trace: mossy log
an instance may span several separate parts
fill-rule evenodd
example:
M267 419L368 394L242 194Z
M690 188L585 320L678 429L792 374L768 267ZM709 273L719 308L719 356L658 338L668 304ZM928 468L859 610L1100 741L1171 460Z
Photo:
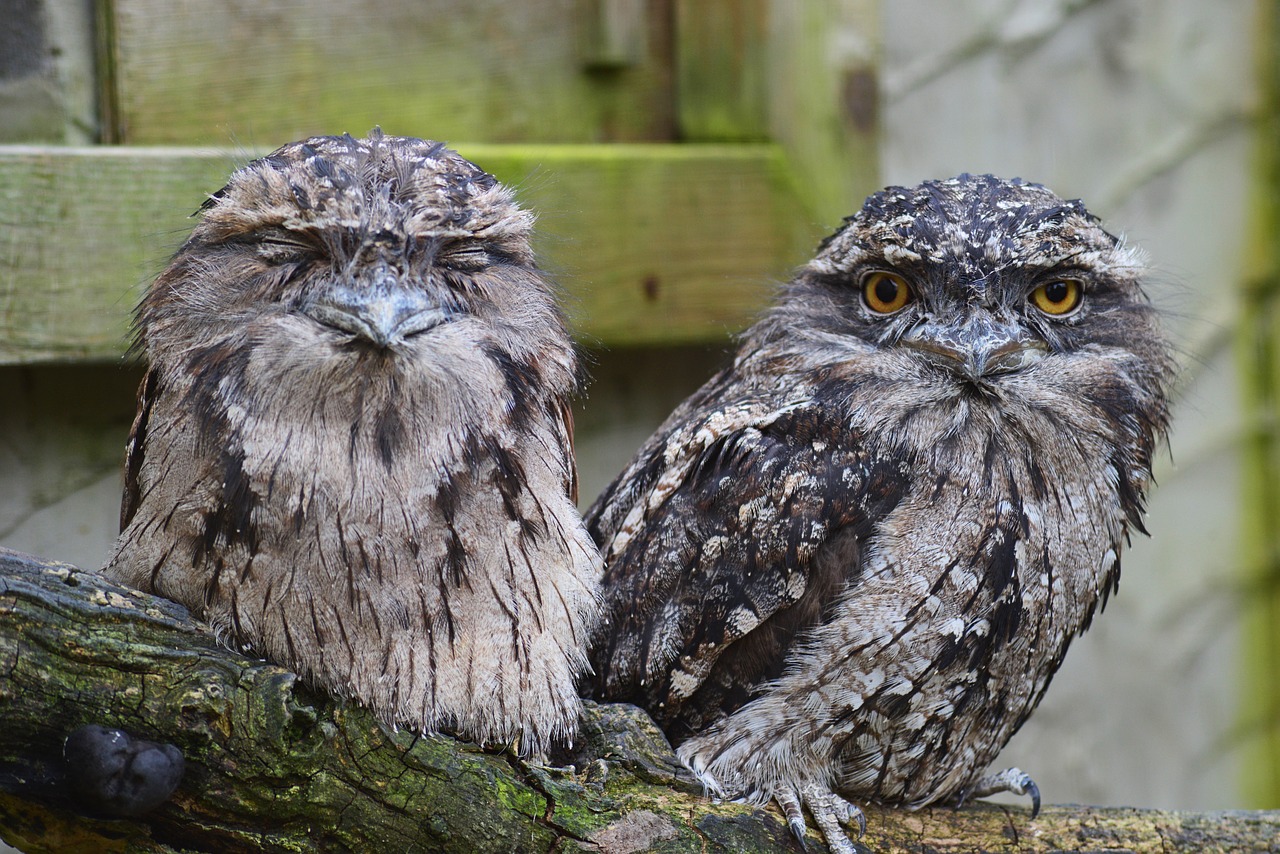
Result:
M136 592L77 568L0 549L0 818L0 838L26 852L330 851L561 852L799 851L776 810L707 801L678 765L661 732L634 706L589 704L575 751L540 763L448 738L390 731L362 708L318 695L283 668L224 649L182 606ZM911 812L869 808L865 849L877 852L1128 850L1140 852L1280 851L1280 812L1190 814L1114 808L1049 807L1034 821L1026 809L977 804L958 810L943 808ZM74 786L84 767L69 767L62 755L68 734L87 723L120 729L140 738L176 745L185 757L185 775L167 802L138 818L93 814ZM810 848L819 851L822 842L811 833Z

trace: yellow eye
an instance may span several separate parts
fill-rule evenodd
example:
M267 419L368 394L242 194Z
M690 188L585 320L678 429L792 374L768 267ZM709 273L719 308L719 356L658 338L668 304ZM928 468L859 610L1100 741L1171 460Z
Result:
M862 281L862 298L864 303L871 311L881 314L892 314L902 309L911 299L911 290L902 276L885 271L873 271L865 276Z
M1083 287L1077 279L1056 279L1040 285L1032 291L1029 298L1033 306L1046 315L1058 317L1064 316L1072 312L1080 305L1083 295Z

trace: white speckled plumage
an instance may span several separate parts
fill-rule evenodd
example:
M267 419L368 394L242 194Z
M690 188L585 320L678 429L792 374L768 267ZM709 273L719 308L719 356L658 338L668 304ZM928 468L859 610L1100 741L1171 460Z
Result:
M588 512L588 525L605 554L606 620L596 638L594 695L637 702L651 711L713 794L780 803L793 827L802 827L804 804L835 850L852 850L839 826L861 816L844 798L916 807L1000 790L1035 792L1021 771L985 777L987 766L1038 703L1073 637L1084 631L1118 580L1120 550L1139 521L1153 450L1165 430L1173 364L1154 311L1140 290L1143 256L1104 230L1079 202L1062 200L1039 185L968 175L875 193L798 274L763 319L744 334L736 361L677 409ZM863 292L885 274L910 291L902 306L880 312ZM1045 295L1081 300L1060 316L1040 307Z

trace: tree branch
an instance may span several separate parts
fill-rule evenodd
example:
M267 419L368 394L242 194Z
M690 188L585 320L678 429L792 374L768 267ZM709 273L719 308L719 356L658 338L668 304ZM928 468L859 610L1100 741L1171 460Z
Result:
M589 704L576 749L543 765L449 738L386 731L367 710L312 692L289 671L224 649L180 605L119 586L93 573L0 549L0 838L26 852L109 851L418 851L473 852L798 851L776 810L709 802L681 769L660 731L634 706ZM869 808L866 847L882 854L903 851L1040 851L1125 848L1141 851L1278 850L1280 812L1198 814L1051 806L1032 822L1026 809L977 804L961 810L937 809L909 812ZM76 784L87 776L83 762L67 767L62 750L68 734L87 723L120 729L135 737L178 746L186 760L182 783L162 806L135 819L93 815Z

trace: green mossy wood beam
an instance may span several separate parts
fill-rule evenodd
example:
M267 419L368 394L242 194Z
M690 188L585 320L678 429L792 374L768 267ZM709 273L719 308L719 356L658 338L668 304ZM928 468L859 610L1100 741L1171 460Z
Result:
M251 147L272 146L303 136L346 131L361 135L377 122L389 133L506 143L650 141L672 139L668 18L664 3L620 3L615 0L529 0L274 0L270 3L206 2L199 0L112 0L100 4L110 71L99 80L115 108L109 119L110 141L141 145L219 144L229 139Z
M803 262L831 223L818 223L797 200L780 148L768 145L555 145L551 146L458 145L459 151L516 188L520 202L537 213L540 261L565 287L567 311L584 342L611 346L679 343L723 338L746 325L768 297L769 287ZM240 165L260 153L167 148L76 148L0 146L0 364L113 360L125 351L130 311L141 291L194 225L189 215Z
M649 719L632 706L590 705L575 753L543 765L439 736L386 731L366 712L309 691L284 669L222 649L179 605L118 586L93 573L0 549L0 803L0 838L26 852L335 851L547 852L740 852L797 850L776 810L710 802L678 771L673 754ZM975 804L958 811L942 807L915 813L870 809L867 848L876 852L1043 852L1067 850L1162 852L1268 851L1280 840L1280 813L1195 814L1053 806L1032 822L1026 808ZM61 757L65 735L90 723L126 730L135 736L176 745L186 757L186 775L170 800L139 819L82 815ZM822 846L811 832L811 850Z
M1240 731L1256 739L1256 748L1246 756L1245 792L1251 806L1280 807L1280 2L1259 4L1258 48L1260 85L1263 101L1257 126L1253 204L1248 275L1243 288L1238 349L1240 355L1241 395L1249 428L1243 448L1244 515L1242 529L1244 632Z
M767 109L768 43L766 38L769 18L766 0L675 0L677 115L681 138L692 141L761 141L769 138Z

